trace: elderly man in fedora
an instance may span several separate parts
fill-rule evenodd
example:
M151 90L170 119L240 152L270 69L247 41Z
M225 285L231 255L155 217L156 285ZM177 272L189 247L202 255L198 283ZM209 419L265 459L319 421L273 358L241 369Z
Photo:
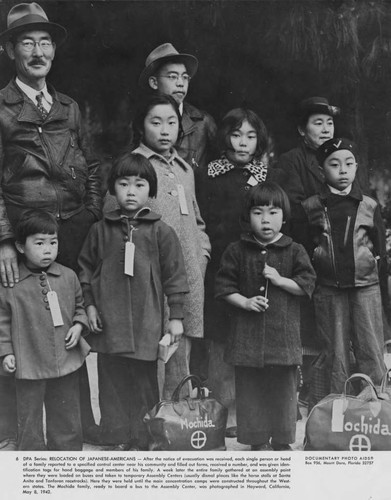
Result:
M147 57L144 68L139 78L139 86L146 90L152 90L171 95L177 103L182 117L181 121L183 134L176 145L176 149L181 157L193 167L197 183L197 171L201 168L206 167L213 151L213 144L216 134L216 125L211 115L199 109L185 101L189 88L190 81L196 74L198 67L198 61L195 56L178 52L171 43L164 43L153 50Z
M14 227L26 209L41 209L54 214L59 223L59 263L76 270L78 253L90 226L101 217L101 195L99 162L92 156L81 128L81 117L79 107L73 99L57 92L45 80L51 68L57 47L64 41L68 33L65 28L48 20L46 13L37 3L22 3L10 8L7 19L7 29L0 34L0 43L15 66L16 75L0 93L0 279L4 287L18 286L19 274L17 257L14 241ZM12 449L15 436L15 399L12 387L12 378L0 376L0 449ZM83 432L95 426L90 404L87 372L85 366L80 386L84 388L81 396L82 406Z

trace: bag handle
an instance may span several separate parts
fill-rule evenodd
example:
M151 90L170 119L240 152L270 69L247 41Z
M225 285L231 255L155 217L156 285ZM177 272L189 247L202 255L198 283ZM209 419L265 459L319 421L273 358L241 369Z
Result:
M390 384L389 385L388 381L391 380L391 369L388 369L384 375L381 382L380 391L382 393L386 392L387 388Z
M376 389L371 379L368 375L361 373L353 373L345 382L344 391L343 396L346 397L348 384L355 380L361 380L366 382L373 392L374 399L378 400L378 394Z
M180 397L180 393L183 387L187 382L191 381L195 382L195 385L198 391L198 396L196 397L200 398L201 388L202 383L201 382L200 378L196 375L190 375L192 374L185 376L180 382L174 391L172 397L172 401L177 402L178 402Z

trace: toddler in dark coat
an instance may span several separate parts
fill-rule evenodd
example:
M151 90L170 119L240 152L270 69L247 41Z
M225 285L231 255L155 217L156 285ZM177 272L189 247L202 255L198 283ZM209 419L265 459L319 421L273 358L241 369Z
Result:
M235 376L237 411L238 441L250 445L252 450L290 450L289 443L295 442L296 406L296 370L302 360L301 353L299 296L312 294L315 283L315 274L305 249L280 232L283 224L289 215L289 201L284 191L275 183L265 183L252 188L246 198L244 218L250 225L249 231L242 234L240 241L231 244L224 252L216 279L216 297L224 300L232 306L232 321L225 353L225 360L235 366Z

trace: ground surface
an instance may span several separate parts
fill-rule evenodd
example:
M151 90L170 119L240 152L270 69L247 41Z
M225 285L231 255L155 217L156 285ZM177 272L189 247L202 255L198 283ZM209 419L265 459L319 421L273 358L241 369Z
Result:
M87 363L90 379L92 395L92 402L95 419L99 424L100 415L99 411L98 398L97 375L96 364L96 354L90 354L87 360ZM291 446L295 450L303 450L303 444L307 411L305 408L300 407L300 411L302 415L302 419L297 422L296 433L296 442ZM232 438L226 440L227 451L248 451L251 447L238 443L236 439ZM84 444L83 450L104 450L106 451L110 449L109 447L101 446L100 447L86 444Z

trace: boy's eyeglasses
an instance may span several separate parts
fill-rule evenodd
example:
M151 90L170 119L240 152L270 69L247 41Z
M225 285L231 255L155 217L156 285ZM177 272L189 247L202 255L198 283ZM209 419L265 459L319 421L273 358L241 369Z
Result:
M186 74L182 74L182 75L175 73L170 73L166 75L159 75L159 77L167 78L168 79L172 82L174 83L178 82L179 79L182 79L183 82L188 83L191 79L190 75Z
M32 40L25 40L18 42L21 46L23 51L28 52L26 53L32 52L35 46L38 45L41 49L43 52L48 51L52 48L53 44L51 41L47 40L34 41Z

